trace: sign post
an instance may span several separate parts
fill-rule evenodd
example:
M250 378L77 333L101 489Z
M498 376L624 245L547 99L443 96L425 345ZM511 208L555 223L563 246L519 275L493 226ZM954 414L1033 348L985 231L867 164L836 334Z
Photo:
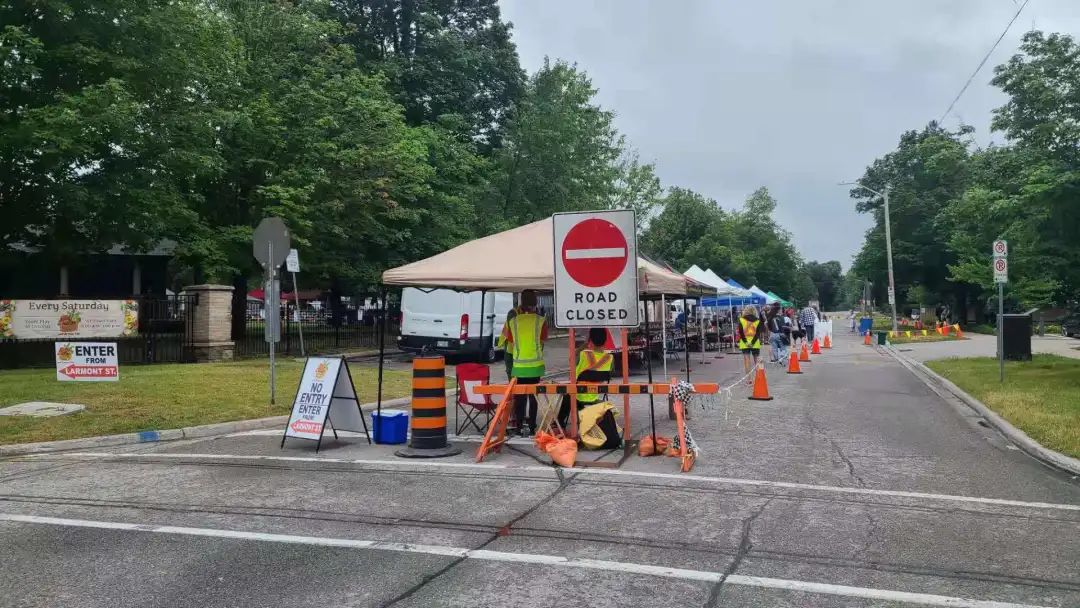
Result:
M635 215L632 210L608 211L554 214L553 218L555 267L555 325L560 328L593 327L635 327L639 325Z
M1003 303L1003 289L1008 280L1008 263L1007 258L1008 254L1007 241L1003 240L998 240L993 243L993 252L992 265L994 280L998 288L997 342L999 365L999 382L1004 383L1004 378Z
M570 329L570 361L572 370L575 363L574 327L626 328L639 326L639 297L637 268L636 218L633 210L573 212L553 214L553 252L555 273L554 292L556 327ZM576 438L578 422L576 396L570 395L570 435ZM625 330L620 332L623 354L623 380L628 382L628 338ZM624 437L631 437L629 395L624 395ZM571 381L577 380L572 371Z
M297 286L296 273L300 272L300 267L297 249L290 249L285 261L287 270L292 276L293 289L297 318L296 318L302 356L306 356L300 313L300 306L299 295Z
M255 229L253 237L253 255L263 265L266 277L264 293L265 327L265 339L269 346L270 372L270 406L275 405L275 350L276 342L280 341L280 287L277 277L277 270L287 257L291 244L290 233L281 218L272 217L263 219Z

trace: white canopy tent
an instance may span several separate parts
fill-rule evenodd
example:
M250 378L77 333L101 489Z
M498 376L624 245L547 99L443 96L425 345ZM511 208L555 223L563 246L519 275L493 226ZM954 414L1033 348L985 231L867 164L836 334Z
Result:
M775 301L778 301L777 298L770 296L755 285L752 285L748 291L761 297L765 299L767 303L771 303Z

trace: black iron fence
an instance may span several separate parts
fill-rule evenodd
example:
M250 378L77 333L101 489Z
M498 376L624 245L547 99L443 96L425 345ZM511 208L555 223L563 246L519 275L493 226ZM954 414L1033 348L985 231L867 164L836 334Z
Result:
M161 297L157 296L136 298L138 305L139 329L136 335L124 337L90 338L62 338L65 342L117 342L119 364L126 364L191 362L194 358L192 346L193 310L197 300L197 294L179 294ZM55 343L61 338L23 340L12 338L0 339L0 370L24 367L50 367L55 365Z
M281 305L281 329L280 340L275 347L276 354L294 356L338 353L377 348L380 330L386 332L386 344L388 349L394 348L400 329L400 319L394 314L385 323L383 311L373 310L359 312L354 309L344 311L336 317L324 309L319 311L309 309L297 310L294 304ZM265 339L266 323L263 302L248 301L243 334L233 336L235 344L234 354L238 358L255 358L269 355L269 345Z

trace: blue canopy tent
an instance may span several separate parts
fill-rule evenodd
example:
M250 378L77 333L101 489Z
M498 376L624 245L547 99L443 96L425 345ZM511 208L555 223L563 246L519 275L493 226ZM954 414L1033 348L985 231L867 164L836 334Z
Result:
M735 280L731 278L726 279L726 280L728 284L741 290L746 291L747 289Z

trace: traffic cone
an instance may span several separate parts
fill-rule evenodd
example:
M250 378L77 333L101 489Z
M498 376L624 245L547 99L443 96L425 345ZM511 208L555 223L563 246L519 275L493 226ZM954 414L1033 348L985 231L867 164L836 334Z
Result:
M949 335L950 331L950 326L946 324L945 323L942 327L942 335L947 336Z
M864 345L871 345L871 334L869 330L865 333L864 338Z
M827 349L831 349L832 345L830 336L827 333L824 338L823 347L823 348Z
M797 353L792 351L789 358L789 366L787 372L789 374L802 374Z
M811 360L809 354L809 350L804 340L799 356L799 361L804 362L808 362Z
M817 338L814 338L812 345L811 354L820 355L822 353L819 342Z
M952 327L954 330L957 338L963 338L963 333L958 323Z
M769 394L764 366L759 364L757 370L754 381L752 393L749 399L754 400L768 401L774 399Z

